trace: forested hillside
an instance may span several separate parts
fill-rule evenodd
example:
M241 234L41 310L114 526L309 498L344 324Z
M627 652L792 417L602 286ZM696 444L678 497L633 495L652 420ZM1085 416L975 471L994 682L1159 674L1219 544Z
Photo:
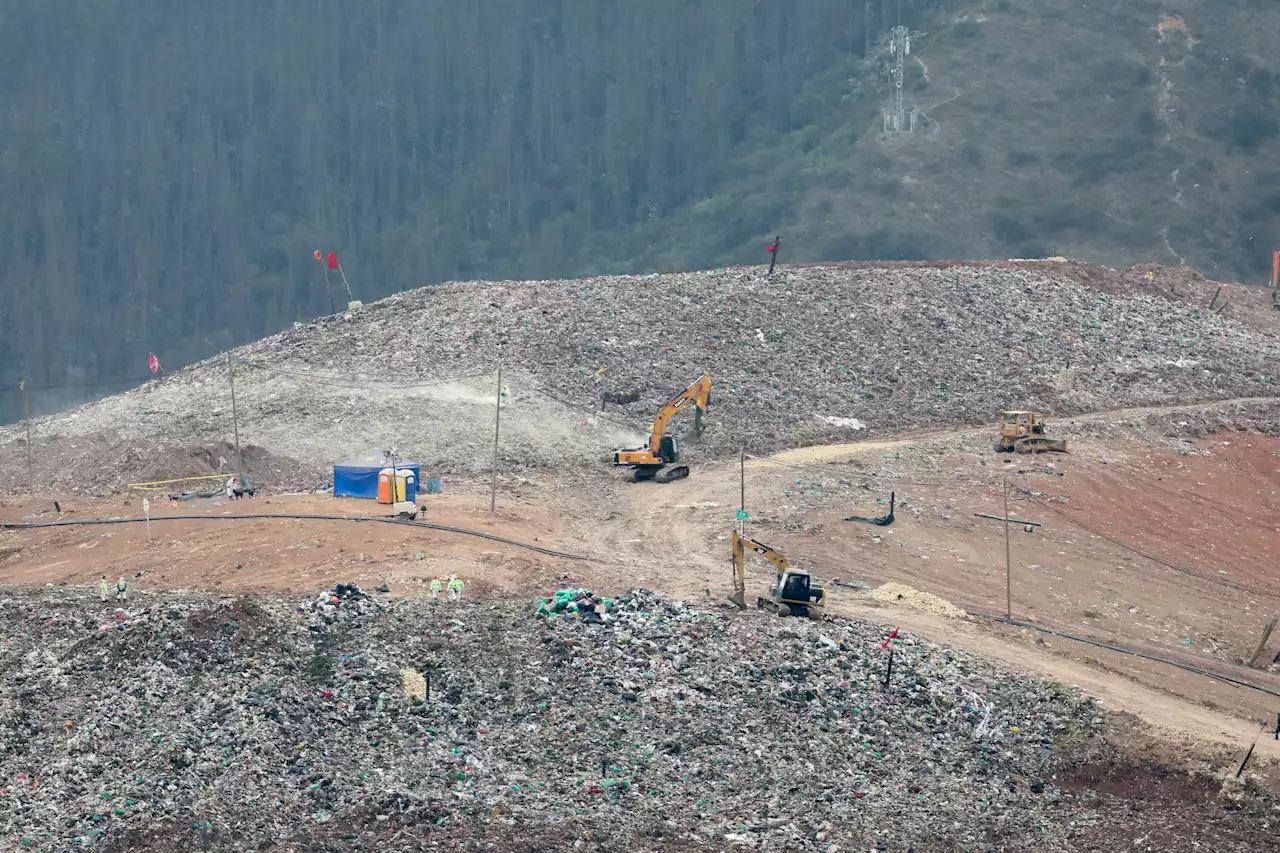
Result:
M1257 0L1181 0L1179 28L1158 27L1168 11L1159 2L1132 0L1113 9L1007 0L901 0L762 0L484 0L229 0L207 5L154 0L7 0L0 10L0 388L0 417L20 414L19 378L38 386L86 386L143 373L149 350L171 368L331 309L314 250L337 251L358 299L447 279L541 277L762 261L765 238L783 234L785 260L1068 254L1113 263L1184 260L1220 277L1260 276L1280 206L1271 33L1280 31L1280 11ZM910 105L922 111L918 134L886 140L880 110L889 105L884 38L899 16L915 33L906 78ZM34 391L37 411L115 389L100 387Z

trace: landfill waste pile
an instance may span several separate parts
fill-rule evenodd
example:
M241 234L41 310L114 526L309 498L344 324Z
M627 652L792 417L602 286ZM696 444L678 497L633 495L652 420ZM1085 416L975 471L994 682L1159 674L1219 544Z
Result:
M959 652L899 635L886 650L886 631L858 623L783 619L761 613L695 609L639 589L618 598L600 621L534 614L520 601L435 606L418 599L377 600L345 584L313 599L213 599L157 594L118 612L85 589L8 590L0 601L0 828L12 848L35 851L311 850L770 850L857 851L1034 849L1046 852L1111 848L1146 820L1217 851L1260 850L1263 837L1251 799L1153 810L1139 800L1080 789L1079 772L1116 756L1098 737L1104 714L1075 689L1015 677Z
M1252 306L1216 315L1199 302L1163 294L1158 276L1144 289L1114 271L1065 262L781 267L772 277L757 267L557 281L456 283L408 291L339 315L318 319L233 351L240 438L305 469L323 471L335 460L374 447L395 447L437 474L464 478L488 471L499 351L503 362L501 471L601 469L611 449L640 440L658 407L704 372L713 375L712 409L702 438L685 444L692 460L745 448L751 453L900 432L911 427L988 424L1011 405L1063 415L1121 408L1277 395L1275 370L1280 342ZM76 455L88 443L187 446L228 440L233 429L226 356L219 356L120 395L34 422L38 481L77 483L125 471L90 469L95 460ZM0 489L13 488L26 473L21 425L0 432ZM680 417L671 428L689 439L690 418Z
M546 617L556 614L564 614L568 616L578 616L585 622L604 623L616 605L614 599L603 597L594 593L588 589L578 589L569 588L558 590L551 599L538 599L535 603L535 616Z

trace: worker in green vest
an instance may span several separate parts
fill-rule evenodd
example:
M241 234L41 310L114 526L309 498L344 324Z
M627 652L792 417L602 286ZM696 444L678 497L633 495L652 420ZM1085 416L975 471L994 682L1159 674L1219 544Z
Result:
M433 603L438 602L440 593L442 586L440 577L433 577L430 584L430 587L432 595Z
M105 574L101 576L101 578L99 589L100 596L100 600L104 603L108 601L110 588L106 575Z
M448 584L449 596L451 602L458 602L462 593L463 583L461 579L456 576L452 576Z

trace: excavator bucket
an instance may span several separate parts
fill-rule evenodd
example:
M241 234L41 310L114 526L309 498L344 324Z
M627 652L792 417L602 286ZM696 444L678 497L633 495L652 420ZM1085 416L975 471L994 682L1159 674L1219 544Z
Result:
M745 597L745 592L740 590L735 590L732 594L728 596L728 600L740 609L746 610L747 608Z

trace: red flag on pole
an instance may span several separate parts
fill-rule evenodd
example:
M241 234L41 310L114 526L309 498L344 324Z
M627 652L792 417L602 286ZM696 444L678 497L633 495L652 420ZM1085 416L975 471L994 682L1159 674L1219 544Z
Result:
M779 248L777 244L770 244L767 248L767 252L772 254L777 252Z
M154 353L149 353L149 357L148 361L150 369L153 374L158 373L160 369L160 363Z
M339 264L336 252L330 251L328 254L328 268L331 270L335 270L339 269Z
M322 261L322 254L321 250L317 249L314 252L314 256L317 261Z
M892 640L897 638L899 628L895 627L895 629L891 633L884 641L880 646L880 650L885 650L889 645Z

